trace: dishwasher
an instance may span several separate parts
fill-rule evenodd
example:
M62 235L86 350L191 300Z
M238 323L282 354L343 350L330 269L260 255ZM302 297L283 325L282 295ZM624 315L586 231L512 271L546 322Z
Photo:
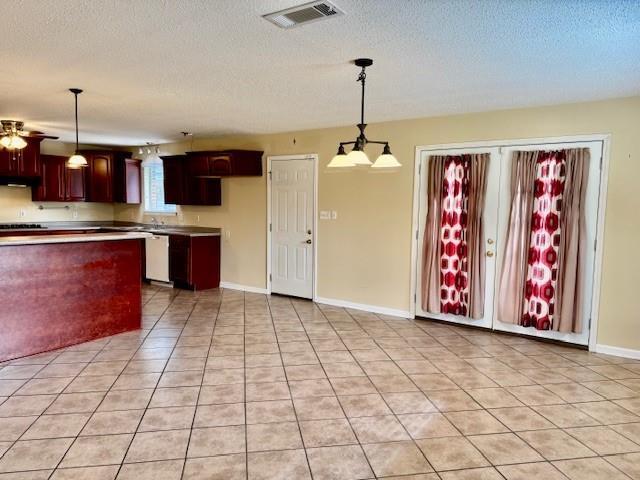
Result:
M146 279L151 280L165 282L169 282L169 235L154 235L145 239L146 273Z

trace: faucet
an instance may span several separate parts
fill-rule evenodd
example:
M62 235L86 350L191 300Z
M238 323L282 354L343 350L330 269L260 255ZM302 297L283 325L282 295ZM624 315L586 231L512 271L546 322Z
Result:
M150 219L152 223L152 227L157 229L162 228L164 228L165 224L165 222L163 221L158 221L157 217L153 216Z

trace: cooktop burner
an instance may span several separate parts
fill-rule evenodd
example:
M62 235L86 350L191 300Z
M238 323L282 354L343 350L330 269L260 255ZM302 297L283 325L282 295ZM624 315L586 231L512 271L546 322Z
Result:
M19 229L35 229L46 228L39 224L28 223L24 223L22 224L0 224L0 229L5 230L14 229L18 230Z

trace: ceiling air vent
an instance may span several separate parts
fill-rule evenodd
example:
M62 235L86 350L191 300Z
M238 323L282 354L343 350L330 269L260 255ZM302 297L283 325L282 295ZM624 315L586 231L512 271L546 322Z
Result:
M344 13L331 3L326 1L315 1L262 16L267 20L282 28L292 28L300 25L309 23L331 17L344 15Z

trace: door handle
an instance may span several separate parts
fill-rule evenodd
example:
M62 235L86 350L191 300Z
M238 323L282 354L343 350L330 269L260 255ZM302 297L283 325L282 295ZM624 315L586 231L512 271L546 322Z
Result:
M311 241L313 240L309 239L304 243L310 244L313 242Z
M486 254L487 257L493 257L494 255L495 254L491 251L487 251Z
M312 230L310 229L308 229L307 232L310 236L312 234Z
M490 238L488 240L487 238L487 243L490 245L494 243L494 240Z

